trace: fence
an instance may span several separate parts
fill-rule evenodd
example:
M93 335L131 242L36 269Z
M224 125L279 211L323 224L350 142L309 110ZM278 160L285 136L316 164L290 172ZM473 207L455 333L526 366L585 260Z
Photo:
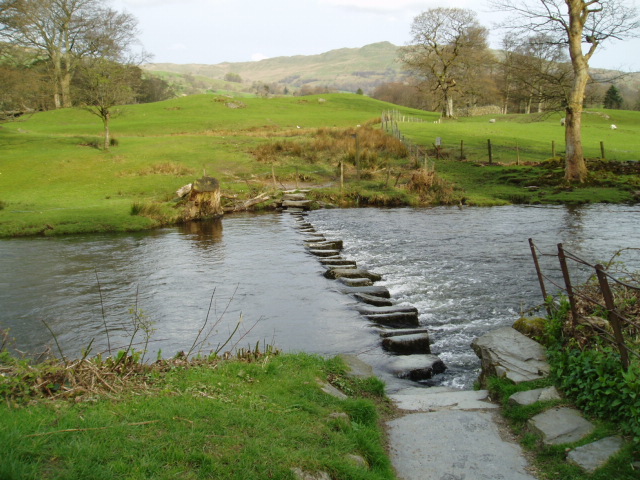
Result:
M618 350L623 368L627 371L630 361L630 355L640 359L639 343L637 337L640 335L640 324L637 319L640 305L640 284L636 275L623 272L624 278L611 273L601 264L593 265L565 249L561 243L557 245L557 253L541 253L532 240L528 239L543 298L547 300L546 282L550 283L566 294L570 303L571 327L574 333L579 325L586 324L598 334L600 338L615 346ZM557 257L561 268L564 287L541 271L539 256ZM589 281L579 286L573 285L571 279L570 262L583 266L592 271L592 278L598 281ZM606 316L607 322L594 321L596 313ZM636 337L635 343L630 341L632 336ZM549 306L547 302L547 312L551 314ZM632 314L637 318L631 319Z
M383 111L381 116L382 128L399 140L404 144L408 151L410 159L413 161L416 168L422 167L426 170L435 170L435 163L430 160L427 150L422 146L415 144L406 138L401 132L399 126L399 122L420 123L426 122L423 118L409 116L402 114L396 110Z
M509 164L538 163L550 158L559 158L564 156L564 143L551 140L546 144L526 142L522 145L515 141L511 143L488 138L482 139L471 136L467 140L451 141L450 139L434 138L432 152L434 157L463 160L469 159L490 164ZM407 139L400 129L399 123L431 123L422 118L405 115L397 110L388 110L382 112L381 118L382 126L387 132L399 139L409 147L418 148ZM598 147L590 146L585 148L590 158L603 160L607 159L604 141L600 141ZM608 160L630 161L624 150L612 149L615 154ZM442 118L438 118L434 123L441 123Z

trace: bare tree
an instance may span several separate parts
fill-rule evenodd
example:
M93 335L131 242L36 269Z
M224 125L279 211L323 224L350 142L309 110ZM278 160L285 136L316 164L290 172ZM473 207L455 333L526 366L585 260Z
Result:
M401 50L400 57L406 68L419 77L424 78L432 90L440 94L443 106L443 115L451 118L454 114L453 105L454 95L459 89L459 84L474 64L484 61L486 57L488 31L478 23L475 12L466 9L454 8L434 8L426 11L414 18L411 30L412 39L411 44Z
M104 129L104 150L109 150L111 143L110 120L122 111L116 107L133 102L136 96L136 92L141 80L141 72L136 66L122 64L105 58L100 57L91 59L87 59L78 67L76 81L79 85L78 92L78 97L83 107L101 119Z
M113 58L121 54L132 44L135 39L137 22L133 16L103 7L101 0L0 0L0 37L14 45L34 50L49 61L52 70L53 86L52 94L56 108L72 106L71 83L73 75L83 58L90 56L102 56Z
M494 8L512 13L514 17L505 22L503 26L512 29L543 34L553 44L562 45L568 49L572 70L572 80L571 87L567 94L565 109L565 142L566 146L565 179L570 182L584 182L588 173L583 152L581 126L584 98L589 78L589 62L599 45L610 39L624 39L635 35L640 25L635 8L627 6L623 0L492 0Z

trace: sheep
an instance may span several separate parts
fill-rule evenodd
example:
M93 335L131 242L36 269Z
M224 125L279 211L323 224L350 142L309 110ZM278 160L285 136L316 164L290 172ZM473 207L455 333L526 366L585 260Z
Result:
M566 118L562 118L560 121L560 125L563 126L565 126L566 122Z
M496 123L496 119L491 119L490 118L489 123Z
M617 126L614 124L613 124L609 127L613 130L617 129Z

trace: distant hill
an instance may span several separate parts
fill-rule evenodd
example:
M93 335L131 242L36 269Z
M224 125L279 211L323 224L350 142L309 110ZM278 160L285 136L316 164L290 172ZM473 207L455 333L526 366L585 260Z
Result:
M302 55L272 58L253 62L227 62L213 65L157 63L145 64L143 68L163 78L179 87L179 93L195 94L209 91L256 92L253 87L256 82L276 86L280 89L286 88L292 93L304 87L327 87L332 90L354 92L361 88L365 94L371 94L377 86L384 83L402 81L408 77L398 59L399 47L389 42L380 42L357 48L343 48L316 55ZM592 69L592 78L606 86L615 84L627 100L626 108L633 108L640 89L640 73L621 74L617 71L597 69ZM239 75L243 82L224 81L227 74ZM500 57L500 51L495 51L496 56ZM281 93L272 89L271 93Z
M398 47L389 42L381 42L358 48L343 48L316 55L301 55L286 57L277 57L253 62L223 63L214 65L154 63L142 66L146 70L157 73L170 79L174 75L191 75L207 83L205 79L215 80L212 84L221 88L219 81L228 84L233 82L224 82L225 75L231 73L240 75L245 86L258 82L278 84L296 90L306 85L314 87L328 87L335 90L354 92L360 88L366 93L370 93L378 84L402 80L406 76L397 60ZM228 85L234 91L240 86Z

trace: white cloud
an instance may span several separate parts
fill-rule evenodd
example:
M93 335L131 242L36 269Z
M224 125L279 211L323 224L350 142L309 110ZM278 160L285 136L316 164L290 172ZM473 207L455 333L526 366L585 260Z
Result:
M267 59L271 57L269 57L261 53L255 53L251 55L251 60L254 61L258 61Z

